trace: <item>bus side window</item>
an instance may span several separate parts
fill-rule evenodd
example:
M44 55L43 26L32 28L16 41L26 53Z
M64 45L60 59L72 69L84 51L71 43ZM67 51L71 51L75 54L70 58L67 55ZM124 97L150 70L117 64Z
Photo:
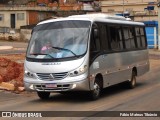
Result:
M100 51L101 50L101 46L99 36L99 32L98 27L93 27L92 30L90 44L90 52L91 62L92 60L92 59L96 57Z
M99 32L97 28L93 28L92 30L91 39L91 44L90 48L92 52L96 52L96 53L100 51L100 43L99 36Z
M130 33L129 29L130 31L129 27L123 27L124 38L125 42L126 49L131 49L131 43L130 37Z
M147 47L146 39L145 34L145 29L142 27L140 27L140 31L141 35L142 46L143 48Z
M99 38L101 42L101 49L105 52L106 52L110 51L109 40L108 38L107 25L103 23L103 24L98 25L100 26L99 33Z
M136 33L137 43L138 48L141 48L142 46L141 35L139 27L136 27L135 29Z
M130 28L129 29L129 35L130 39L131 49L132 49L136 48L135 37L134 32L134 28L132 27Z
M108 31L109 35L110 43L111 50L116 51L123 50L123 46L122 31L120 26L113 25L115 26L108 26Z
M112 50L118 50L119 49L118 38L118 33L115 27L110 27L110 34L111 46Z

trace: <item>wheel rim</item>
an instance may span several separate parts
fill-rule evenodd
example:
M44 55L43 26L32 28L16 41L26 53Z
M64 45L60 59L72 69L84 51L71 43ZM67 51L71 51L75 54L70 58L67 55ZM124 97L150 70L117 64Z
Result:
M136 83L136 79L135 76L133 76L132 81L132 86L134 87Z
M94 89L93 93L95 97L99 96L100 90L100 88L98 84L96 82L94 85Z

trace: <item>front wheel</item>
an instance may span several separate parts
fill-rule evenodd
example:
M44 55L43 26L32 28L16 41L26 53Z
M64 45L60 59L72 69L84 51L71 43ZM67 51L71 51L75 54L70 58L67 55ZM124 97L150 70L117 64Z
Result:
M99 84L98 84L97 80L96 80L93 87L95 88L90 92L91 98L93 100L95 100L99 98L100 97L100 93L101 89Z
M132 89L135 88L136 84L136 75L134 71L132 73L131 79L128 83L128 87Z
M49 98L50 94L50 92L37 92L37 94L39 97L39 98L44 100Z

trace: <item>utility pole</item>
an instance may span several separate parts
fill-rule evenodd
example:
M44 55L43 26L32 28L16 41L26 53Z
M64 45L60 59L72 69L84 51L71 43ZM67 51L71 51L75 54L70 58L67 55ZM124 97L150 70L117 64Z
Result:
M123 17L124 15L124 0L123 1Z
M157 3L158 11L158 50L160 50L160 0L158 0L158 5Z

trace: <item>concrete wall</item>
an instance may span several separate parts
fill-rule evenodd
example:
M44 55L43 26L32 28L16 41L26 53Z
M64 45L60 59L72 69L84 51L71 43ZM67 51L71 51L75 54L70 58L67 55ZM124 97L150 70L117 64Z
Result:
M7 27L11 28L11 14L15 14L15 29L20 29L20 26L24 26L29 25L36 24L41 21L49 18L54 15L53 12L47 11L0 11L0 16L4 17L2 18L4 19L0 20L0 27ZM21 15L23 14L23 18L24 19L19 19L19 17L22 17Z
M9 33L0 33L0 40L5 40L16 41L20 41L20 34L18 33L13 34Z
M124 11L130 9L134 11L144 11L144 7L145 8L148 6L155 6L155 9L153 10L157 11L158 10L157 6L156 2L157 3L157 0L124 0L124 2L123 4L123 0L106 0L101 2L102 6L102 10L103 12L107 12L109 8L110 9L114 9L114 11L123 11L123 7L124 9ZM149 4L149 2L155 2L154 4Z
M158 16L137 16L133 18L135 19L133 20L138 21L157 21L158 20Z
M102 4L107 5L113 5L124 4L122 3L127 4L133 4L131 5L136 4L148 4L150 2L157 2L157 0L102 0Z
M25 11L0 11L0 15L4 16L3 17L3 18L0 22L0 27L11 27L11 14L15 14L15 27L16 29L20 29L20 26L27 25L27 12ZM24 14L24 19L18 19L18 15L20 14Z
M23 41L28 42L30 39L32 30L30 29L21 29L20 33L20 37L21 41Z
M123 9L123 5L119 5L109 6L102 5L102 12L109 12L112 8L112 10L122 12L124 8L124 11L128 11L128 10L140 12L138 11L144 11L144 8L147 8L148 4L137 4L135 5L125 5ZM157 9L156 5L152 5L155 6L155 11L158 11L158 7Z
M156 20L158 19L158 15L157 0L103 0L102 2L101 0L102 12L107 13L122 13L126 11L130 12L132 15L130 16L134 16L134 19L135 21ZM154 6L154 10L149 10L151 11L144 9L147 8L149 6Z

